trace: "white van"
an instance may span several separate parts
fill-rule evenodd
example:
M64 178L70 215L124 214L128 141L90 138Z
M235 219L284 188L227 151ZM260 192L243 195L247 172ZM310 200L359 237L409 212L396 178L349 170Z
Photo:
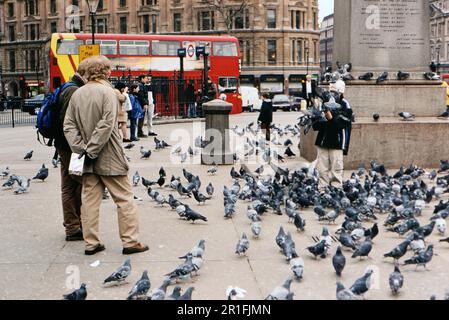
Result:
M260 110L261 108L262 103L262 99L260 98L258 89L253 87L245 86L241 86L239 89L241 97L242 97L242 105L243 111L248 111L252 112L255 110Z

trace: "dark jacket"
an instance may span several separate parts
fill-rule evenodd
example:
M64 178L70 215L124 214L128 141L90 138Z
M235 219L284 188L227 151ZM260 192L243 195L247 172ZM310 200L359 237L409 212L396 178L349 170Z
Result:
M85 85L85 80L80 76L76 73L71 80L75 85L67 87L61 93L59 97L60 114L59 117L58 134L54 141L54 145L57 149L61 149L67 151L71 151L70 147L66 139L64 134L63 127L64 120L69 103L72 96L76 90Z
M312 90L311 97L316 97L317 95L317 90L316 92L317 84L316 80L311 80L311 88ZM302 96L304 99L308 99L307 92L307 85L305 81L302 86Z
M137 97L142 108L146 105L148 105L149 104L148 99L148 86L141 82L140 84L139 82L139 91Z
M258 119L258 121L264 124L271 124L273 120L273 109L271 100L264 100L261 107L260 113Z
M188 103L194 103L196 102L195 93L195 89L193 85L189 84L186 89L185 92L185 101Z
M333 113L333 119L329 121L324 118L314 122L313 127L314 131L318 131L318 134L315 145L324 148L330 149L343 150L345 156L347 155L349 150L350 137L351 133L351 121L353 112L346 100L343 100L341 104L342 106L342 111L337 115Z
M210 102L211 101L217 99L217 85L216 87L215 83L212 82L207 84L207 96Z
M143 109L139 101L139 95L137 94L131 94L129 95L130 99L132 108L128 113L128 117L131 119L140 119L144 117L144 114Z

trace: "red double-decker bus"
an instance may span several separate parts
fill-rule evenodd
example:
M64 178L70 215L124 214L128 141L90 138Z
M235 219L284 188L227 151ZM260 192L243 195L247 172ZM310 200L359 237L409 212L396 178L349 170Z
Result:
M242 113L242 102L238 91L240 71L240 51L238 39L234 37L224 36L185 36L151 35L109 34L96 34L95 43L100 45L100 52L111 60L113 64L111 79L120 79L124 78L133 79L142 74L150 74L155 79L169 82L179 76L180 66L180 60L177 49L186 48L186 56L184 60L184 77L185 81L202 79L204 71L204 60L202 56L196 57L196 47L205 47L208 52L209 67L208 75L217 86L218 90L217 98L221 94L226 94L228 102L233 104L232 114ZM62 84L70 80L79 65L79 46L92 44L91 34L56 33L52 35L50 54L50 89L53 90ZM159 92L160 98L156 97L156 112L164 114L163 109L177 103L177 97L173 97L168 89L163 92ZM196 90L202 89L199 81L195 81Z

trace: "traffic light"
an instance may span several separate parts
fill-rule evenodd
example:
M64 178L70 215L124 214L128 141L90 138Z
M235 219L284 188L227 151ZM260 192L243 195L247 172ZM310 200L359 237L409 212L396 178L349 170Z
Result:
M22 98L25 98L26 94L26 80L24 76L22 74L19 78L19 86Z

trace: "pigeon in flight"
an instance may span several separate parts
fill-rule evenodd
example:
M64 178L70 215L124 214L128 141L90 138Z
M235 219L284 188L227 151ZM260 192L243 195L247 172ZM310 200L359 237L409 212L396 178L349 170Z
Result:
M124 263L123 265L122 265L108 277L104 280L103 285L112 283L115 284L119 284L123 283L130 274L131 272L131 260L128 258Z
M66 300L85 300L87 296L86 284L84 283L82 283L79 289L76 290L69 294L67 294L63 295L63 299Z

